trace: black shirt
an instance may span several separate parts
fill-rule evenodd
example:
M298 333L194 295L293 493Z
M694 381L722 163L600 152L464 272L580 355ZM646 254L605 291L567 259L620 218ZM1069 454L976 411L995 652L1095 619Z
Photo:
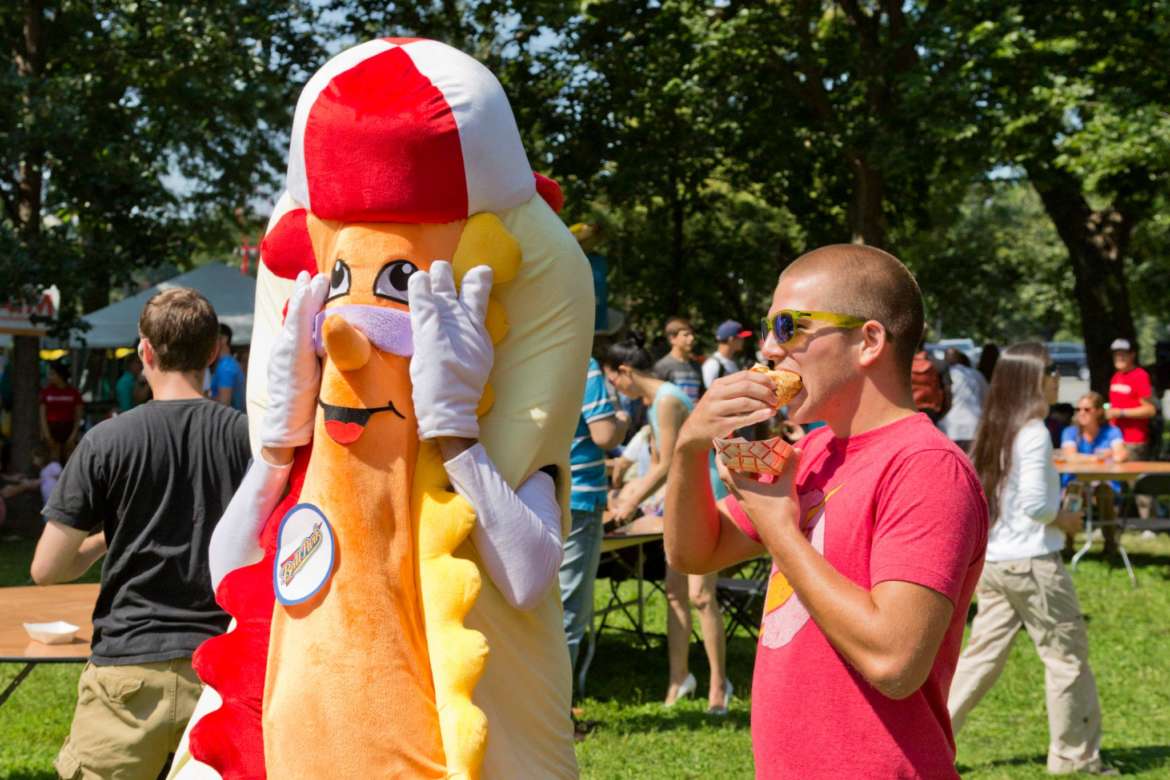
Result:
M250 459L247 417L230 407L205 399L152 401L99 424L83 438L67 464L43 512L46 518L86 531L102 528L109 548L103 564L100 592L93 615L92 661L98 665L149 663L187 657L206 639L225 631L229 618L215 603L209 575L208 550L211 533L244 475Z

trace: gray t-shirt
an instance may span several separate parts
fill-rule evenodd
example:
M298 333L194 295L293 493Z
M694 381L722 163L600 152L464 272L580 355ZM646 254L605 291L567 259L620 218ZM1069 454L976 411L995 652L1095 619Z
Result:
M229 617L216 605L209 574L208 547L213 529L245 474L250 458L247 418L234 409L206 399L152 401L98 425L82 439L67 464L42 514L47 518L84 531L102 530L109 550L103 562L101 587L93 615L92 661L98 665L149 663L187 657L206 639L225 631Z
M703 387L702 376L699 364L692 360L686 361L678 360L668 353L654 365L654 373L658 378L676 385L680 389L689 397L692 402L697 402L702 393Z

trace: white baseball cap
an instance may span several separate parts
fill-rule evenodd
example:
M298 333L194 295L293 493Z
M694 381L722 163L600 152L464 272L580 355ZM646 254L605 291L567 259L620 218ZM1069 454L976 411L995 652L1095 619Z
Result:
M1110 346L1110 351L1121 351L1128 352L1133 351L1131 343L1129 340L1122 338L1118 338L1113 341Z

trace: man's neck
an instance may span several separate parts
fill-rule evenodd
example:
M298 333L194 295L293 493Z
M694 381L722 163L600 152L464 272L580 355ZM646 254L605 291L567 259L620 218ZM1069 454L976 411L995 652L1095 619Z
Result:
M154 400L184 400L202 398L202 372L189 372L168 371L164 372L155 372L148 376L148 383L152 391Z
M726 359L733 359L734 355L730 344L721 343L717 347L717 352Z
M683 362L689 362L691 358L691 354L688 352L684 352L681 348L675 347L671 348L670 355L677 360Z
M911 390L898 384L890 387L882 387L872 381L864 381L854 399L837 404L832 413L826 415L826 422L836 437L841 438L859 435L905 418L917 413Z

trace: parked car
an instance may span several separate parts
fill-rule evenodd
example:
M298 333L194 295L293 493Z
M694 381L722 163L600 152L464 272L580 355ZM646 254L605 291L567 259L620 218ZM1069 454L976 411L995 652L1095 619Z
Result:
M1076 342L1048 342L1046 345L1051 359L1062 376L1076 377L1086 382L1089 378L1089 372L1084 344Z

